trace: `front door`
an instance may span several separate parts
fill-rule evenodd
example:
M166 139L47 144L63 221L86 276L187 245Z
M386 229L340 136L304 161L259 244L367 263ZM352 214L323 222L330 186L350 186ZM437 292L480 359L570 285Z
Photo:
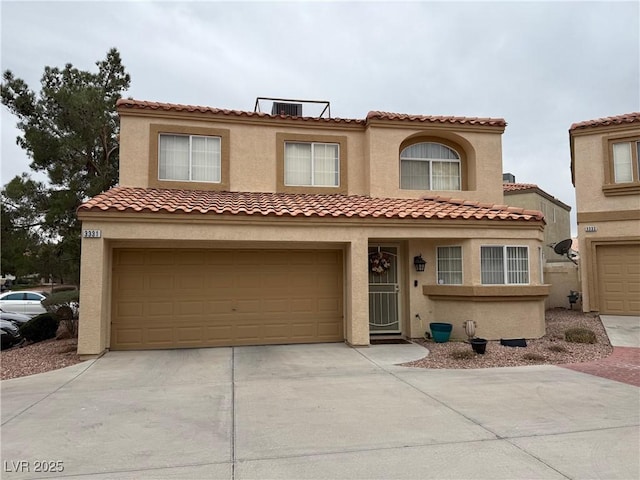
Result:
M390 334L401 333L399 318L398 248L386 246L370 246L368 255L369 281L369 325L371 334Z

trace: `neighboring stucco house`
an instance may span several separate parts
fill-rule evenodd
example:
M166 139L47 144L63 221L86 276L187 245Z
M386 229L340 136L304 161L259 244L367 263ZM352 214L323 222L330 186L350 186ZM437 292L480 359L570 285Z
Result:
M544 301L549 288L540 281L545 222L541 212L503 205L501 140L506 124L503 119L428 116L370 112L364 120L305 116L295 107L292 116L122 99L117 103L121 122L119 186L89 200L77 210L83 225L79 354L96 355L107 349L139 349L347 341L351 346L368 346L373 335L421 337L432 321L453 323L453 336L465 338L462 323L470 319L477 321L477 335L489 338L538 337L544 335Z
M553 246L562 241L571 238L570 212L571 207L544 191L537 184L521 183L516 183L514 177L506 177L509 181L505 181L506 173L503 178L504 203L523 208L540 210L544 215L546 223L545 227L543 255L546 262L558 262L571 261L566 255L558 255L554 250Z
M576 199L583 305L583 310L615 315L640 315L640 112L575 123L571 126L569 132L570 139L572 180L576 191Z

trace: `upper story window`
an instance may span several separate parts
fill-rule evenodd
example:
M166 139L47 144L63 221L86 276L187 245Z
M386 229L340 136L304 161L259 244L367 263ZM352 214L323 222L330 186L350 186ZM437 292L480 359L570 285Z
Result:
M640 166L640 140L633 140L629 141L616 141L612 143L612 151L613 177L614 183L624 183L639 182Z
M191 190L229 190L230 168L230 131L226 129L187 125L171 124L150 124L149 136L148 187L153 188L171 188Z
M159 134L159 165L158 178L162 180L221 183L221 137L194 135Z
M425 142L411 145L403 149L400 155L400 185L401 189L420 190L461 190L461 164L460 155L453 149L443 144L432 142Z
M334 143L298 142L285 142L284 162L285 186L294 186L338 187L340 183L340 170L339 145Z
M505 284L529 284L529 270L528 247L524 246L481 246L481 283L486 285Z
M348 146L347 137L342 135L326 135L314 133L293 133L277 132L276 137L276 188L277 192L296 193L343 194L348 193Z

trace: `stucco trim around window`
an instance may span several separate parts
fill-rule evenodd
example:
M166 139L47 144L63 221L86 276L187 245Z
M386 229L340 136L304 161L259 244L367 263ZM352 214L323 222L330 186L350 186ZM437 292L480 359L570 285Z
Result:
M640 164L638 143L640 143L640 137L636 135L631 135L627 134L608 135L603 137L604 178L604 183L602 187L603 194L606 196L636 195L640 193ZM616 182L615 177L614 152L614 144L618 143L630 143L631 165L631 170L632 180L627 182Z
M452 149L459 155L460 171L460 191L475 190L474 174L475 176L475 163L472 157L462 145L456 142L446 138L438 136L424 135L416 135L406 139L400 144L398 152L398 170L399 180L401 177L400 170L401 166L401 162L400 158L401 154L406 148L419 143L436 143L441 144Z
M515 301L536 300L548 296L550 289L550 285L510 285L476 286L440 285L423 285L423 294L430 297L435 300L448 300L482 302L505 301Z
M184 189L187 190L229 190L230 148L230 130L226 129L177 125L151 124L149 136L149 168L148 179L149 187L154 188ZM160 134L198 135L220 137L221 141L221 181L216 183L206 182L186 181L164 180L159 179L159 138Z
M348 159L347 136L342 136L328 135L306 134L284 133L276 133L276 188L277 192L288 193L305 193L346 194L348 191ZM285 142L320 143L331 143L339 145L339 185L335 187L309 186L290 186L285 184Z

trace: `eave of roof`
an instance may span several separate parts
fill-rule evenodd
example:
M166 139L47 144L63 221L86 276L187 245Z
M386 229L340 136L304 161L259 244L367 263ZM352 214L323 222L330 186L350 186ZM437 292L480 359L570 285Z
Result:
M516 195L519 193L526 193L531 192L536 193L562 208L566 209L567 211L571 211L571 207L560 200L541 189L538 185L534 184L516 183L503 183L503 191L504 195Z
M478 127L494 127L502 129L507 125L505 120L501 118L486 118L474 117L414 115L375 111L368 112L366 119L351 119L316 117L299 117L283 115L273 115L263 112L255 112L214 108L213 107L154 102L131 99L119 99L117 103L118 110L121 114L126 112L135 110L153 112L195 113L215 115L231 118L276 119L304 122L348 124L360 125L364 126L374 121L408 122L437 125L454 125Z
M540 189L536 184L514 183L503 183L503 189L504 193L512 192L517 191L531 190Z
M436 196L417 199L375 198L355 195L325 194L302 194L154 189L134 187L116 187L90 199L78 208L78 214L102 212L182 214L197 215L233 215L275 217L373 218L392 219L439 219L513 221L544 221L543 214L539 211L501 205L488 204Z
M569 131L573 133L578 130L582 130L590 128L613 126L631 124L640 122L640 112L632 112L630 113L584 121L572 124Z

